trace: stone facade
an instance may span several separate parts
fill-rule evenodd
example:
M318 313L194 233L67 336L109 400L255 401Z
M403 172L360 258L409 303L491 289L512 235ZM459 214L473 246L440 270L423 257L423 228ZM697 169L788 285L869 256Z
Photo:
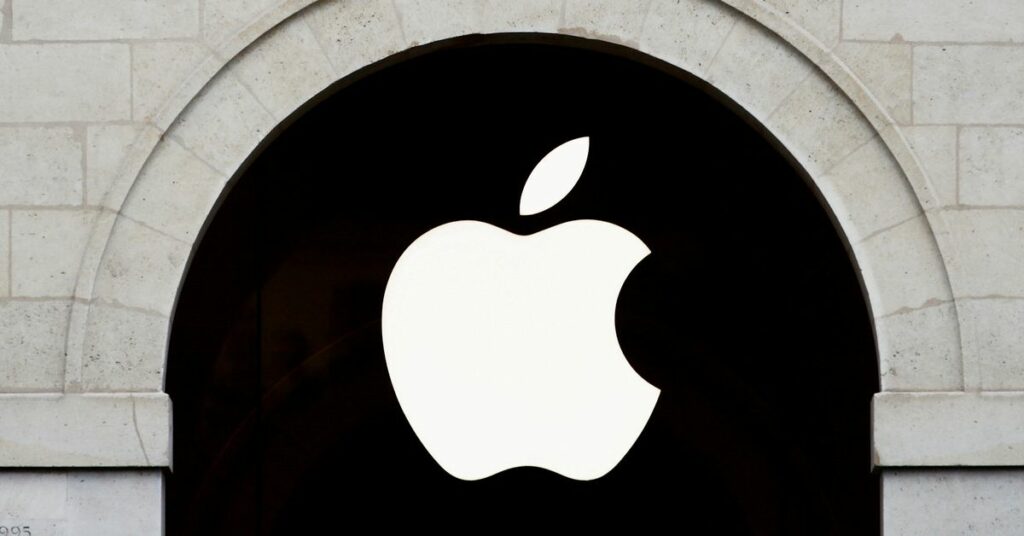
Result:
M162 392L168 330L176 295L198 233L230 177L276 125L313 96L356 69L417 45L471 33L518 32L562 33L621 44L677 65L726 93L776 136L812 177L849 242L874 316L882 391L874 401L874 463L882 468L884 534L1015 534L1024 523L1024 198L1024 9L1017 0L950 1L822 0L172 0L0 0L0 415L0 466L19 470L0 473L0 524L31 524L58 534L159 534L162 519L162 468L170 465L170 402ZM949 466L980 466L985 470L922 470Z

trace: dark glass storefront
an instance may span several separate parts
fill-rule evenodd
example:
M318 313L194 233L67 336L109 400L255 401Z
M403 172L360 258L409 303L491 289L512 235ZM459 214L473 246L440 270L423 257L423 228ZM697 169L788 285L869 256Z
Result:
M463 38L415 51L347 78L301 112L254 156L216 210L193 258L173 319L166 389L174 402L174 470L168 479L168 534L337 534L358 526L444 528L480 531L509 526L536 530L670 527L685 534L878 534L878 480L869 470L869 401L878 388L876 359L868 309L841 238L805 177L776 144L722 96L685 73L621 47L567 37L500 36ZM381 345L381 302L391 269L409 243L433 227L455 220L480 220L524 236L578 218L613 222L640 237L652 251L631 273L620 294L615 320L619 342L633 369L662 392L649 423L623 461L605 477L581 483L539 468L516 468L473 483L454 478L437 465L413 433L392 390ZM564 201L535 216L519 216L519 196L532 167L556 145L579 136L590 136L589 160L580 181Z

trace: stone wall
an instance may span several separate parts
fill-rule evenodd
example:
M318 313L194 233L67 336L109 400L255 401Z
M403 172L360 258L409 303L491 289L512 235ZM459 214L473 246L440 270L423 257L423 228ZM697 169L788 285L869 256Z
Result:
M156 534L160 523L160 471L89 468L164 467L170 463L169 403L161 392L169 317L194 239L227 181L265 135L310 97L362 66L414 46L464 34L517 31L563 33L623 44L677 65L703 78L735 100L775 135L808 171L848 239L864 280L878 336L882 393L875 401L875 461L883 470L885 534L1010 534L1024 524L1024 474L1013 467L1024 466L1024 105L1024 5L1016 0L949 1L945 0L553 0L323 0L0 0L0 394L0 466L23 469L0 473L0 522L41 519L67 534ZM110 501L135 485L147 491L128 494L150 515L126 522ZM946 471L943 466L998 466L1004 469ZM24 468L77 468L39 474Z

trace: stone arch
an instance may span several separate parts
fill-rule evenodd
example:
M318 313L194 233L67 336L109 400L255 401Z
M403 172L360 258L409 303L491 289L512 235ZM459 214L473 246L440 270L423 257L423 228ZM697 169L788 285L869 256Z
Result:
M537 32L570 34L625 45L682 68L722 91L769 131L807 171L844 234L859 269L875 324L882 390L961 390L975 383L962 361L955 305L944 258L950 256L934 190L897 125L851 71L822 44L780 12L752 0L694 0L596 4L571 0L518 3L449 1L427 7L404 1L344 2L285 1L215 48L136 140L93 230L78 279L67 343L65 391L162 391L168 333L176 297L193 247L225 186L272 130L325 88L362 67L416 46L471 33Z

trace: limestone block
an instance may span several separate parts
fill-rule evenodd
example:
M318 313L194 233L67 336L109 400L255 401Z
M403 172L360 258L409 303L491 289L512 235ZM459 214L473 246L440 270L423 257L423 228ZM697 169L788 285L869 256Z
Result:
M332 66L309 28L301 18L293 18L272 30L263 38L241 53L228 68L278 120L284 119L299 107L329 85L335 80Z
M640 49L702 78L733 27L742 16L720 2L709 0L653 0L638 40Z
M960 175L959 191L960 201L963 205L1013 206L1024 207L1024 128L996 127L966 127L961 129L959 141Z
M846 41L839 44L834 50L835 54L850 67L857 77L882 104L896 122L902 124L912 123L912 45L901 43L867 43Z
M981 388L985 390L1024 390L1024 298L1012 299L965 299L960 301L959 305L961 317L961 335L964 340L965 352L976 365Z
M10 275L11 251L11 242L10 225L11 215L10 211L4 210L0 210L0 297L6 297L10 295L11 287Z
M748 19L740 18L722 46L707 72L707 81L730 97L757 119L764 121L777 107L811 72L814 67L805 57L761 25Z
M639 35L651 5L650 0L568 0L565 4L565 11L562 32L620 43L634 43Z
M885 144L876 136L834 166L831 170L816 181L822 193L835 214L851 242L858 242L874 233L908 220L921 213L917 198Z
M145 309L169 316L190 249L189 245L128 218L122 216L117 219L99 267L93 294L100 301Z
M65 210L13 210L11 224L12 246L11 276L13 296L42 297L69 297L73 295L79 268L95 217L95 211L83 209Z
M189 75L198 68L211 53L200 43L192 41L159 41L132 44L133 104L132 117L138 121L152 120L163 108L169 104L169 100ZM184 102L177 109L184 107Z
M69 300L47 300L43 301L0 301L0 392L37 391L60 390L63 382L64 346L70 308Z
M12 28L14 40L44 40L51 41L76 40L154 39L198 36L199 4L197 0L152 1L142 0L111 0L101 1L61 0L11 0L13 4L13 15Z
M952 297L947 282L944 264L931 230L924 216L920 216L878 233L853 246L866 285L871 306L876 318L923 307L951 301Z
M306 14L306 8L323 0L278 0L266 8L258 11L253 17L243 21L234 29L224 34L225 38L216 41L212 36L204 40L207 46L213 51L218 62L214 70L209 73L211 77L225 64L274 28L291 17L304 18ZM262 0L258 0L250 4L262 5ZM236 13L244 13L248 8L243 8Z
M558 30L562 4L560 0L532 0L513 2L498 0L447 0L439 2L435 0L397 0L395 4L409 45L423 44L451 37L469 34L507 32L546 32L553 33Z
M94 188L87 183L87 197L104 207L113 210L120 210L143 167L159 142L163 140L165 134L153 125L148 123L137 125L136 134L127 147L120 144L125 140L120 137L127 134L111 125L111 131L107 132L101 127L97 127L98 132L90 136L90 142L95 142L96 146L94 150L98 155L105 155L97 158L98 165L94 167L92 158L87 161L87 177L94 177L96 184ZM111 163L109 169L105 163ZM118 163L112 163L118 158ZM96 190L95 196L92 189Z
M55 394L0 394L0 467L161 467L170 464L170 398L163 393L73 395Z
M1024 239L1024 211L1012 209L973 209L969 210L948 210L942 212L956 252L954 257L949 260L950 275L959 297L1024 297Z
M1016 469L982 470L945 469L940 471L888 470L882 473L882 509L883 534L905 536L960 536L964 535L1013 536L1020 534L1020 529L1024 524L1024 471Z
M160 391L163 386L163 375L169 320L162 315L101 304L94 304L90 307L87 331L88 335L83 352L82 373L82 387L85 392L108 391Z
M0 91L0 116L5 122L104 121L126 120L130 118L131 98L130 54L128 45L117 43L90 43L52 44L30 44L0 45Z
M230 76L222 76L215 79L197 95L169 129L169 133L200 158L226 176L231 176L274 126L277 122L246 88Z
M951 206L957 204L957 128L953 126L903 126L903 131L910 146L916 155L938 199L939 206Z
M79 205L82 201L83 176L82 161L82 142L71 127L2 127L0 131L0 205ZM0 98L0 109L4 103Z
M86 205L97 206L102 204L106 195L117 177L122 165L141 129L140 125L130 124L126 125L117 124L113 125L89 125L86 130L86 170L85 174L86 194Z
M346 76L354 71L406 48L406 43L397 13L389 0L368 0L361 2L351 2L340 0L327 0L312 6L301 15L314 32L330 60L338 77Z
M769 4L786 15L795 23L814 37L827 49L833 47L839 39L840 29L841 0L764 0Z
M847 0L843 7L843 37L849 39L888 41L951 41L960 42L983 41L1024 41L1024 4L1014 0L985 0L981 2L964 2L960 0L907 0L895 2L890 0Z
M161 470L36 470L7 471L0 473L0 526L28 526L33 536L102 536L106 535L155 536L162 534L163 505L163 476Z
M485 0L483 4L483 9L479 17L476 21L478 28L476 32L485 33L508 32L557 32L559 19L563 2L559 0L527 0L514 3L500 0Z
M67 493L67 475L63 472L35 471L0 472L0 525L37 525L41 531L44 525L63 524L66 517Z
M820 176L877 134L872 127L840 90L822 75L815 73L809 77L780 105L771 118L772 131L812 176Z
M259 18L260 15L280 3L280 0L217 0L204 2L203 13L203 39L208 43L215 46L243 28L248 24Z
M94 296L93 292L98 273L98 269L110 243L111 234L119 214L105 210L97 210L89 237L81 263L75 289L75 298L79 300L91 300ZM73 307L72 318L74 323L75 310L83 307L87 309L89 303L82 301L77 301ZM69 337L69 344L77 345L80 341L75 337ZM71 329L73 330L79 327L72 324ZM79 354L69 348L69 353ZM83 317L77 320L84 320Z
M882 466L1014 466L1024 464L1024 391L975 393L953 392L911 393L876 393L872 402L874 464Z
M962 390L964 385L957 313L953 303L943 303L938 305L887 316L875 320L879 351L881 387L883 391L949 391Z
M163 534L164 487L163 474L157 470L142 471L78 471L68 474L68 519L69 533L78 536L159 536Z
M1024 47L980 45L915 46L914 69L914 118L916 123L1019 124L1024 122L1024 106L1019 106L1024 99Z
M121 213L187 243L193 242L223 189L227 179L172 139L165 139L155 150L141 171L122 208Z

